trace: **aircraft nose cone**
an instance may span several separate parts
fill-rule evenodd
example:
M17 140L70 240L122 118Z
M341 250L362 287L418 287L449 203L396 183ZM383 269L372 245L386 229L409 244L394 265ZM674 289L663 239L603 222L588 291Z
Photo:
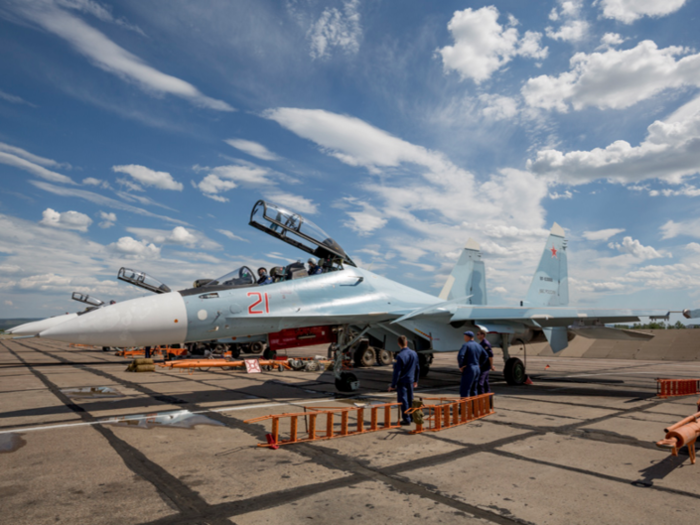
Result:
M152 346L184 342L187 332L187 317L185 304L181 294L173 292L135 299L103 307L86 313L76 318L41 332L38 337L66 342L106 346L126 347L135 346Z

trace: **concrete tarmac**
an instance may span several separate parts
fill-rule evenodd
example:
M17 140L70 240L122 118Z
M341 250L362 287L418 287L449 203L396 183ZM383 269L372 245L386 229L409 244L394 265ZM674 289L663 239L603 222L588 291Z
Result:
M665 436L662 428L696 412L697 396L657 400L655 377L700 378L700 363L632 360L528 357L528 371L535 384L510 388L499 373L493 374L496 414L479 421L440 432L409 435L404 428L312 443L282 446L278 451L255 447L269 431L269 423L243 424L246 419L273 413L296 412L320 406L345 406L349 403L394 400L385 390L390 380L391 366L356 370L363 386L353 399L335 394L332 375L327 372L267 372L251 374L213 369L189 373L160 368L154 373L125 373L128 361L97 349L79 348L37 339L0 340L0 524L121 524L406 523L560 524L565 523L698 523L700 464L691 467L685 448L677 459L652 444ZM459 379L455 354L437 355L429 377L421 381L417 394L457 396ZM325 354L323 347L295 350L296 355Z

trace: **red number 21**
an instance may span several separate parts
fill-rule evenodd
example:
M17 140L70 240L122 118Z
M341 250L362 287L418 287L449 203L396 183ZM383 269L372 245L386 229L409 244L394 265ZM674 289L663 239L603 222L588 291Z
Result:
M259 305L263 302L263 294L259 292L248 292L246 296L250 297L252 296L258 298L248 307L248 313L253 315L258 314L262 314L264 313L269 314L269 298L267 293L264 293L265 311L259 310L255 310L254 308Z

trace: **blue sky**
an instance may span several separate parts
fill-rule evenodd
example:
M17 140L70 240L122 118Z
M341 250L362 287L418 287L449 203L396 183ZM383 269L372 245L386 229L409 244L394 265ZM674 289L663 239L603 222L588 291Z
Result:
M482 244L491 304L514 304L523 299L550 226L556 221L568 231L572 302L579 305L683 308L700 304L700 184L700 58L696 0L619 0L528 2L312 1L127 1L111 4L90 0L3 0L0 9L0 317L41 317L78 309L69 297L72 290L119 301L141 294L115 277L120 266L143 270L178 290L197 278L220 276L241 264L271 266L304 256L246 225L251 208L260 197L286 205L322 226L364 267L436 295L469 236Z

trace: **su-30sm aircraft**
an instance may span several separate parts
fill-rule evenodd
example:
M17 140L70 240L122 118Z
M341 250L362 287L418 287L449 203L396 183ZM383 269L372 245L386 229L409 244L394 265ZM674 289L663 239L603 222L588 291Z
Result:
M419 353L422 370L426 372L435 352L455 352L462 346L464 330L485 329L493 345L502 347L505 364L504 374L510 384L520 384L526 380L525 367L520 359L508 355L511 342L525 343L543 335L555 353L565 349L573 333L598 338L649 338L646 334L608 328L606 324L638 321L640 317L668 317L669 312L595 309L568 307L567 257L565 231L554 223L525 300L518 306L487 306L484 264L477 244L470 238L438 298L358 267L339 245L312 222L279 206L260 200L251 212L250 225L319 258L324 269L323 274L309 275L301 262L285 267L282 280L263 286L256 285L253 271L246 266L196 288L144 297L97 309L40 332L39 337L67 342L116 347L149 346L268 334L290 328L333 326L340 328L334 373L336 386L340 391L353 391L360 386L354 374L342 371L342 361L361 337L369 337L373 346L392 351L397 335L406 335L410 345Z

